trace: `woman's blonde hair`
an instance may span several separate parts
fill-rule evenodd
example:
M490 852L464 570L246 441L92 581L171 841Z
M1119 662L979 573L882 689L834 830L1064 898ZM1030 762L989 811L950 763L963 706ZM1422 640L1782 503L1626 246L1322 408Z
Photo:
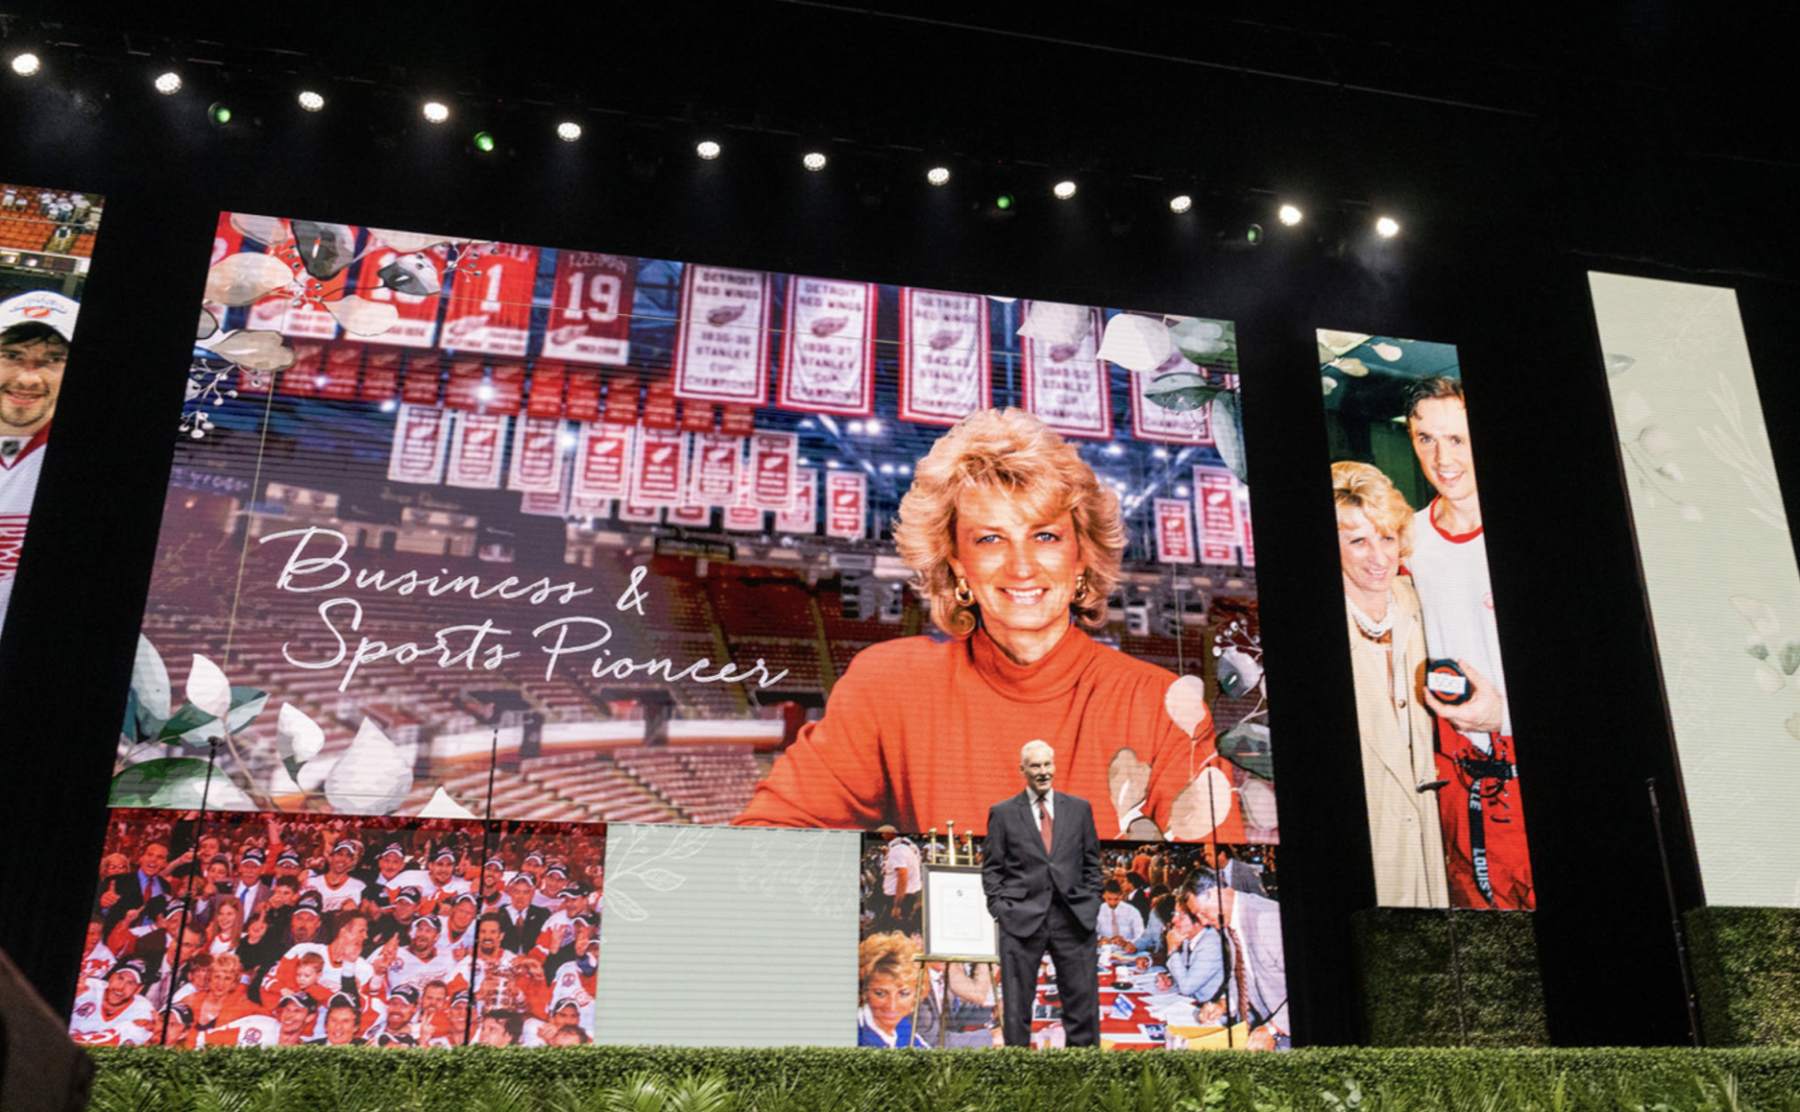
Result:
M1369 464L1342 460L1332 465L1332 479L1340 529L1349 510L1359 509L1377 529L1398 539L1400 556L1405 557L1412 553L1414 512L1388 477L1377 468Z
M874 934L863 940L859 947L859 994L866 989L870 978L878 974L895 977L908 984L913 983L917 975L917 967L913 959L918 950L910 936L897 931Z
M928 600L933 622L952 636L965 637L975 629L977 605L959 603L955 597L956 576L948 560L955 552L957 503L963 491L981 487L1003 492L1022 502L1030 515L1044 521L1070 512L1086 566L1086 589L1078 594L1072 606L1077 621L1094 628L1105 625L1108 599L1117 584L1126 538L1117 495L1102 485L1074 447L1036 417L1014 407L973 412L942 436L916 466L913 484L901 503L894 535L900 557L915 574L917 590Z

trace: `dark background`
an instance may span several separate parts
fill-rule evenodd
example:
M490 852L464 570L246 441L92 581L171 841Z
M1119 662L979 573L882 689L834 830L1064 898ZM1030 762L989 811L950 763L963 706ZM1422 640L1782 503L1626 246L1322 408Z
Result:
M1443 15L1400 22L1356 5L1325 17L1279 5L1220 5L1194 16L1125 3L1074 15L925 4L664 3L634 9L336 5L268 17L201 4L123 14L77 3L10 6L5 50L35 39L47 71L30 82L0 70L0 181L104 194L105 216L0 660L6 714L0 941L55 1007L66 1010L103 829L107 783L155 541L197 300L220 208L713 263L1192 313L1237 321L1283 824L1284 917L1297 1043L1348 1043L1360 1037L1347 917L1373 901L1348 661L1340 651L1338 576L1313 330L1323 326L1456 343L1467 388L1539 890L1538 932L1553 1039L1567 1045L1684 1043L1690 1037L1644 779L1659 779L1680 904L1701 902L1633 547L1584 273L1590 268L1737 286L1791 519L1800 507L1800 398L1784 363L1796 333L1791 194L1800 132L1781 120L1794 18L1735 14L1728 24L1673 2L1582 5L1501 24ZM943 191L922 183L925 147L955 151L956 179ZM798 168L799 135L837 139L825 174ZM152 64L178 58L188 87L171 99L150 92ZM458 115L433 130L416 113L422 91L443 91ZM1289 235L1271 219L1275 199L1297 198L1313 218ZM1393 211L1406 231L1383 249L1365 239L1374 212ZM690 155L698 126L720 133L727 156L703 165ZM588 136L571 146L550 135L561 111L579 112ZM316 117L292 104L303 77L331 99ZM1200 203L1180 221L1163 204L1178 180ZM1052 202L1048 183L1067 173L1083 185L1073 203ZM467 147L478 120L501 139L490 157ZM231 127L208 127L203 110L220 98L235 108ZM1259 250L1236 246L1247 219L1272 233ZM988 203L1003 188L1020 201L1005 217Z

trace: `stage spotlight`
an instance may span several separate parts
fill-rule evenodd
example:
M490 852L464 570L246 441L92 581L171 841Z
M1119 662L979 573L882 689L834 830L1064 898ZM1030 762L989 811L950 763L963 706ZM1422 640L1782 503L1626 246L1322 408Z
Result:
M1013 208L1015 203L1015 199L1013 195L1009 193L1002 193L996 196L994 203L995 208L1001 211L1007 211Z
M450 113L448 106L440 101L432 100L425 103L422 108L423 115L426 120L435 124L442 124L448 120Z
M233 114L231 108L223 102L215 102L207 108L207 117L210 123L217 127L223 127L231 121Z
M1260 224L1250 223L1245 230L1244 238L1247 245L1253 247L1260 246L1265 236L1264 230Z
M1378 218L1375 223L1376 234L1382 238L1393 238L1400 232L1400 224L1391 217L1384 215Z
M813 172L818 172L823 170L827 164L827 155L819 150L809 150L802 155L802 163L806 170Z
M564 120L557 125L556 133L561 140L572 143L580 139L583 133L581 125L571 120Z
M1278 210L1278 218L1283 225L1291 227L1299 225L1304 220L1304 215L1301 209L1292 204L1282 204Z
M1191 195L1184 193L1171 197L1168 203L1172 213L1181 214L1188 212L1192 208L1193 200Z
M1073 180L1064 179L1056 183L1053 187L1053 195L1060 200L1069 200L1076 194L1077 186Z
M497 145L495 138L490 132L484 130L476 133L472 138L472 143L476 150L482 153L491 153Z
M309 112L318 112L322 110L325 104L325 100L322 94L311 90L303 90L298 95L298 102L301 108Z
M720 157L722 150L721 143L711 139L704 139L697 143L695 150L698 157L704 160L714 160Z
M158 74L154 79L153 85L156 91L164 95L173 95L182 88L182 80L179 73L171 69Z
M15 54L10 61L11 68L16 75L28 77L37 74L41 68L41 60L37 54L27 50Z
M941 186L947 184L951 177L951 171L949 167L942 165L936 165L929 168L926 173L927 182L934 186Z

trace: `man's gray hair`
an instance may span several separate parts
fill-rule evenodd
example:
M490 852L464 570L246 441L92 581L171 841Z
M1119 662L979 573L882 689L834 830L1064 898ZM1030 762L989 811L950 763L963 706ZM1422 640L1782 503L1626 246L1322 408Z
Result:
M1036 748L1042 748L1054 755L1054 749L1047 743L1038 738L1024 744L1020 752L1021 764L1027 761L1032 750Z

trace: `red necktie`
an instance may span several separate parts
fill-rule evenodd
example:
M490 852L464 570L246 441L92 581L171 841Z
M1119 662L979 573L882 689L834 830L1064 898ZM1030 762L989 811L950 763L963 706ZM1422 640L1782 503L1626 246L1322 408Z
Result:
M1228 926L1227 931L1233 955L1235 979L1237 988L1240 1020L1246 1024L1250 1023L1252 1015L1247 993L1247 976L1246 961L1240 937L1235 926Z
M1044 798L1040 797L1039 806L1041 819L1040 824L1040 829L1045 849L1047 853L1051 850L1053 841L1053 821Z

